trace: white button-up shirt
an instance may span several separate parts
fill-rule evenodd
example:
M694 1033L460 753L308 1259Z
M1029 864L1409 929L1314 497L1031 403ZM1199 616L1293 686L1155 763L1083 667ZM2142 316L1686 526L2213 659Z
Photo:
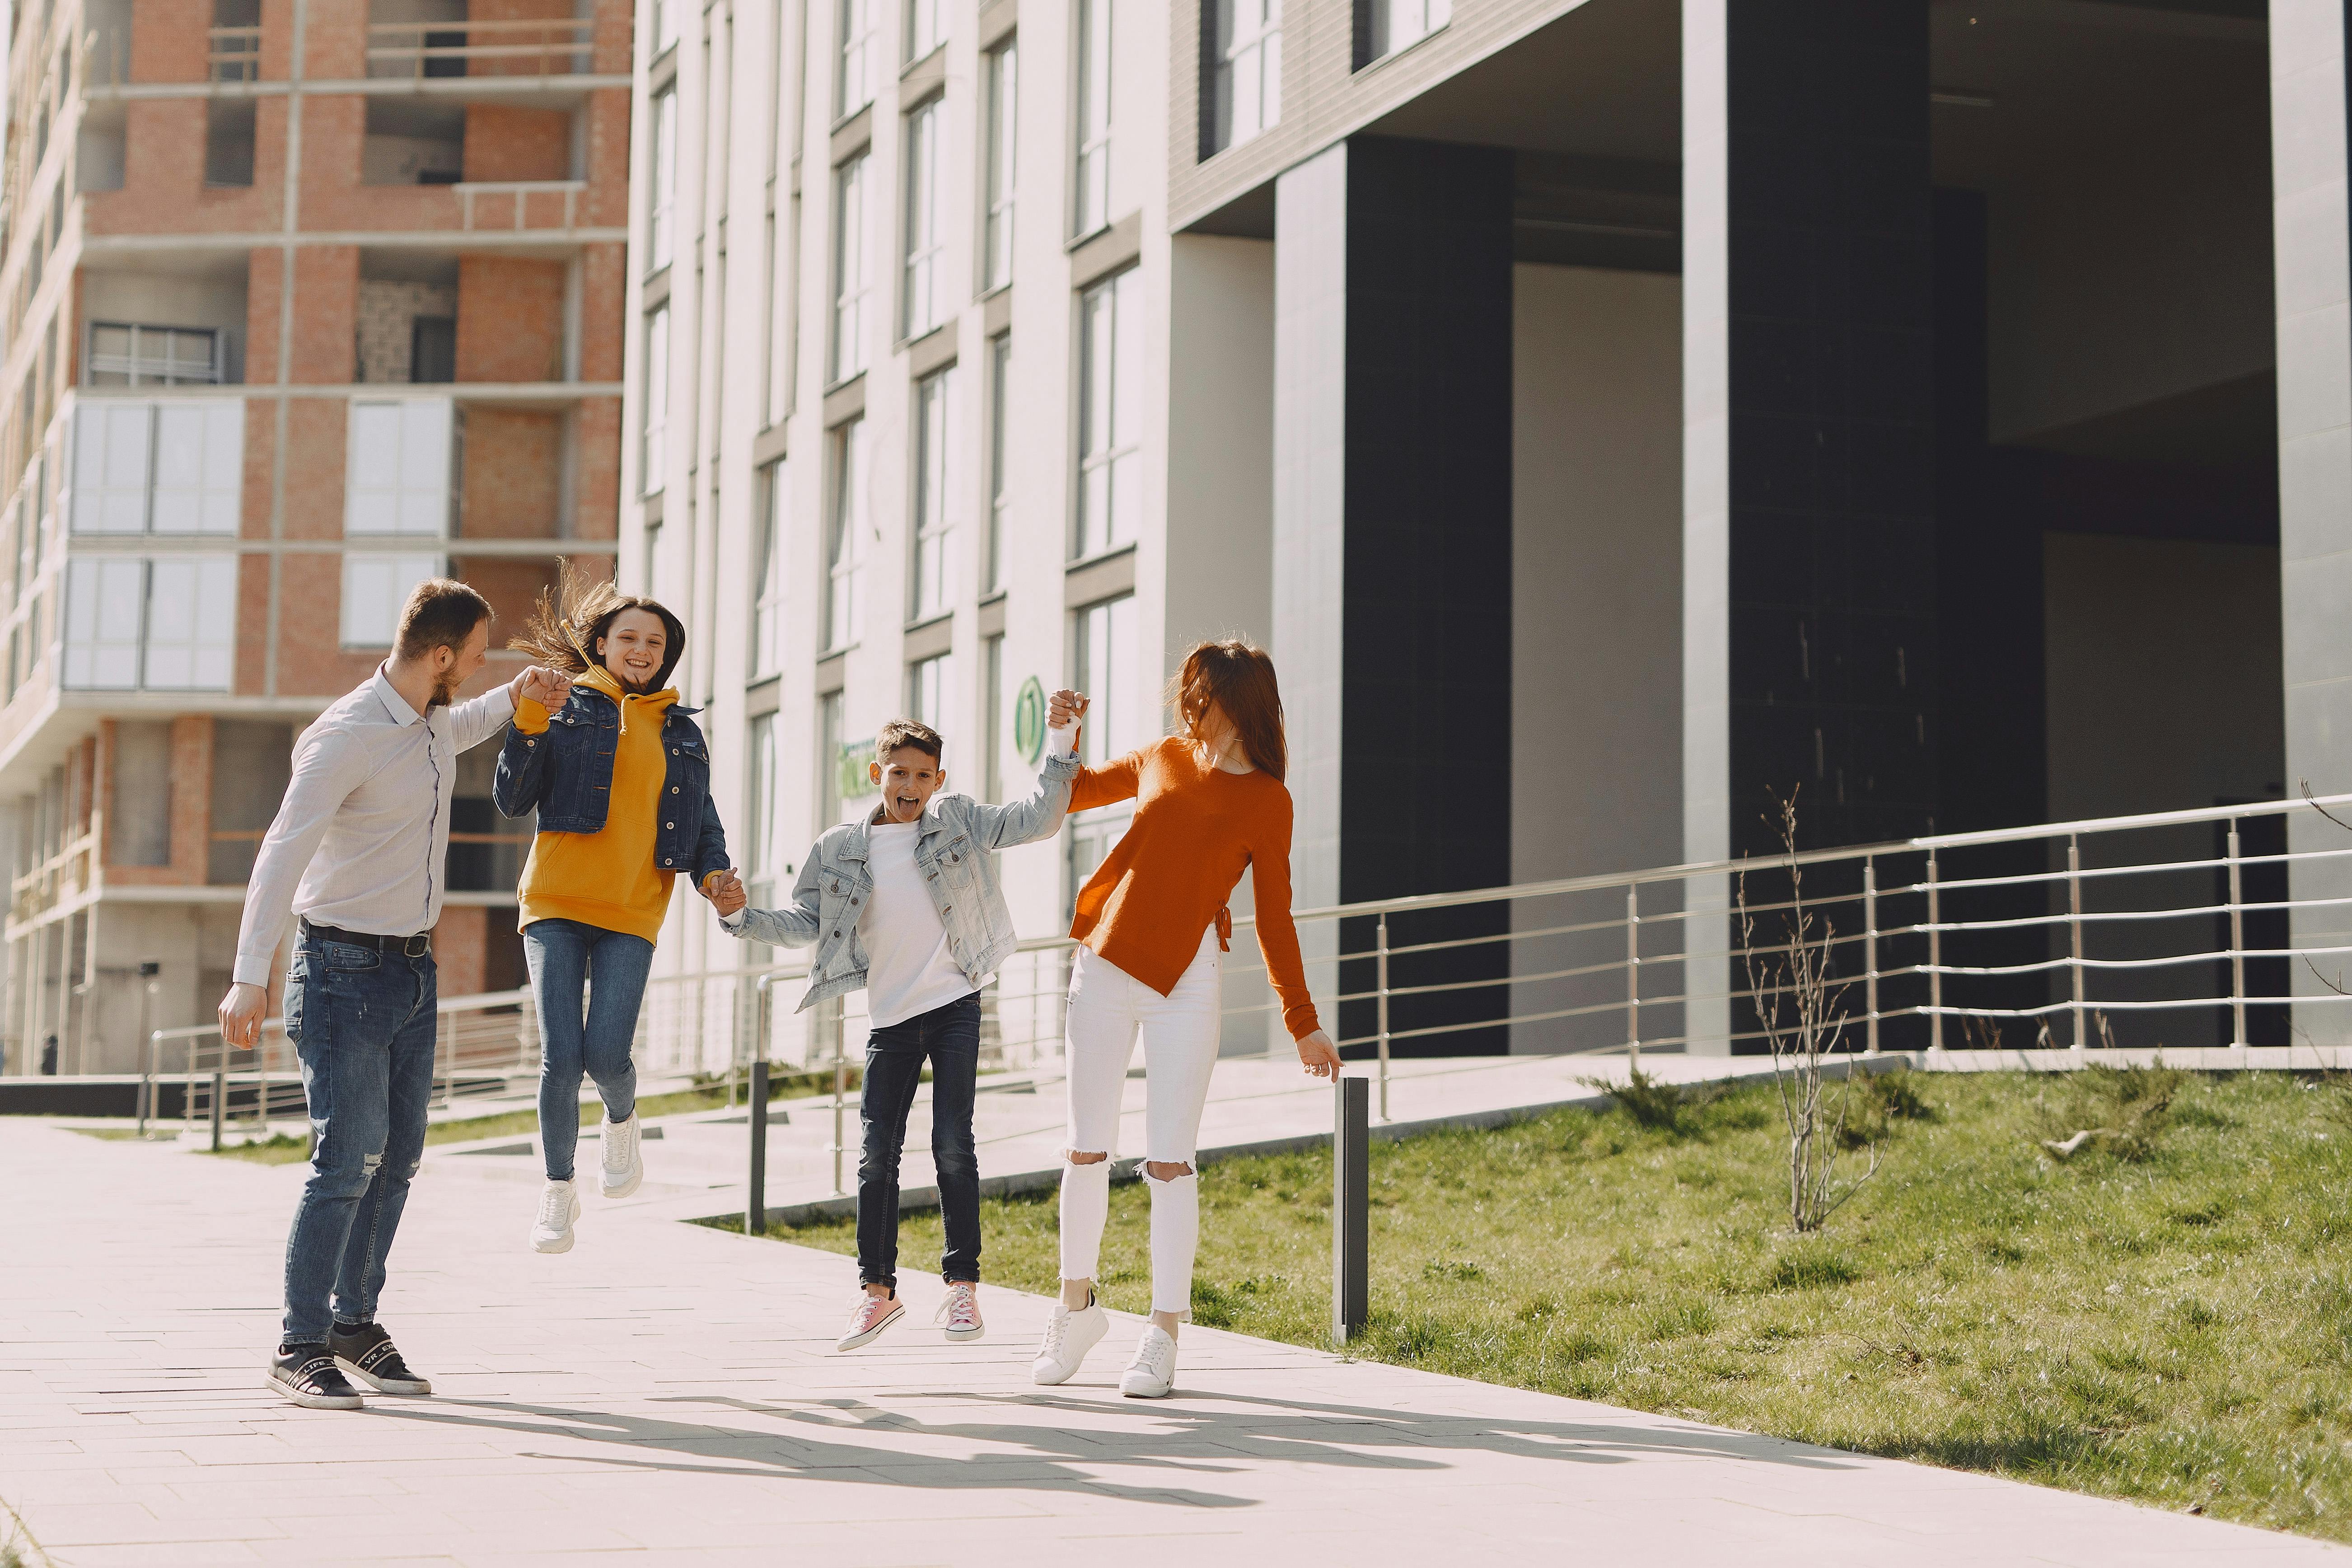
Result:
M372 679L323 712L296 742L290 781L280 809L262 843L250 878L233 974L236 983L266 984L290 910L316 922L374 935L406 937L430 930L440 914L457 755L498 733L513 715L510 689L503 686L468 701L420 716L379 669Z

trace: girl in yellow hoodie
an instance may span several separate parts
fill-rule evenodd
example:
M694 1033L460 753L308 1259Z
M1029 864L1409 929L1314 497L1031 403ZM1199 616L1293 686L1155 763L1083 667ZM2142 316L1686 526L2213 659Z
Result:
M707 742L667 681L684 648L684 626L660 604L566 574L561 608L544 595L513 646L573 678L557 707L520 701L501 751L493 795L499 811L512 817L538 811L538 829L520 888L520 923L543 1042L539 1111L547 1179L530 1238L536 1251L567 1252L581 1207L573 1172L583 1074L593 1079L607 1113L601 1138L601 1191L611 1199L630 1195L642 1181L632 1043L647 975L677 873L683 868L708 898L712 879L728 868L723 829L708 796L709 764Z

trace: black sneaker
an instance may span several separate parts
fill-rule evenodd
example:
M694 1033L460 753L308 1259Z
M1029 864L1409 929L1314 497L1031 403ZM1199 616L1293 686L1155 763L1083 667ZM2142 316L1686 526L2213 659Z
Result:
M339 1322L331 1330L328 1347L341 1370L381 1393L423 1396L432 1392L430 1383L409 1369L385 1331L372 1321L347 1329Z
M284 1345L270 1363L268 1381L270 1386L300 1406L320 1409L358 1409L363 1405L360 1394L350 1385L327 1346L320 1344Z

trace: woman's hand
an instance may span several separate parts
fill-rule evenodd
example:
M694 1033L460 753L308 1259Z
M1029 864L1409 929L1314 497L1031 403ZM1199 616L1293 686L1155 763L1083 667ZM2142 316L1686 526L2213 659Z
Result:
M512 695L516 701L530 700L551 710L560 708L566 702L573 679L569 673L544 667L532 666L526 668L518 675L512 688Z
M1341 1059L1331 1039L1324 1030L1319 1028L1295 1042L1298 1055L1306 1072L1319 1079L1336 1079L1341 1075Z
M739 877L732 868L711 872L706 879L700 889L722 917L733 915L745 907L747 896Z

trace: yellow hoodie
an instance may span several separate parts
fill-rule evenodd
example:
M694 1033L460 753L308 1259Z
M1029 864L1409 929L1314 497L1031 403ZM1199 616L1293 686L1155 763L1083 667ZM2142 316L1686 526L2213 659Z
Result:
M671 897L674 873L654 867L659 805L667 773L663 741L665 713L678 699L675 689L642 695L630 694L601 666L581 677L579 682L614 700L620 710L620 731L614 752L605 826L593 834L537 833L520 886L520 927L546 919L563 919L656 942ZM526 734L544 733L551 715L541 704L525 699L517 704L515 726Z

